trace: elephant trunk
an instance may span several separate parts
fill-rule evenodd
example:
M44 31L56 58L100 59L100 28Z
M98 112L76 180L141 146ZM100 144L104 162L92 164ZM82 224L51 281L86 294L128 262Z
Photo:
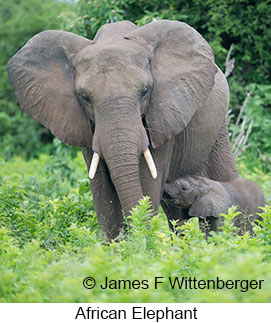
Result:
M132 147L128 147L132 144L128 142L121 142L117 145L113 145L103 154L110 172L112 181L116 189L122 208L127 216L130 210L138 204L138 200L142 198L143 196L139 172L139 153L132 151Z
M122 208L127 216L129 211L138 204L138 200L143 197L139 171L139 162L141 155L145 152L148 145L148 140L147 135L142 123L139 110L136 102L128 98L122 98L114 102L114 105L110 102L99 107L99 112L95 115L96 121L94 138L93 143L93 149L104 158L109 170L111 178L119 198ZM92 177L94 172L90 171Z

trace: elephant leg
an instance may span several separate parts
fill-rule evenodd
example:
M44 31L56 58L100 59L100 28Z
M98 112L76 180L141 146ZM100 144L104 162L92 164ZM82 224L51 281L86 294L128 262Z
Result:
M182 235L181 230L182 229L175 230L175 228L172 224L172 221L176 221L176 226L180 228L190 217L188 214L188 209L184 209L179 207L176 207L167 203L166 199L162 199L161 204L162 207L167 217L168 223L170 230L175 231L178 235Z
M220 228L223 224L221 217L220 217L208 216L210 217L201 218L200 216L199 221L199 227L201 231L205 234L206 239L210 236L210 232L218 232L221 230Z
M220 130L219 135L209 155L208 161L201 175L217 181L227 182L235 179L239 177L238 172L232 151L229 139L228 127L225 121Z
M204 217L204 218L202 217L197 218L199 219L199 227L201 231L205 234L205 238L207 239L209 235L211 230L210 226L210 220L209 222L208 218Z
M209 223L210 229L210 231L218 232L221 231L221 227L223 224L222 218L220 217L216 217L210 216L212 217L208 217L207 219Z
M158 208L160 204L162 196L164 190L164 186L165 182L168 177L169 170L170 164L170 160L172 153L174 139L171 139L165 144L154 150L150 146L151 153L153 157L157 170L157 178L153 179L151 175L145 160L144 157L141 157L140 162L140 175L142 188L144 196L150 196L152 203L152 207L155 213L157 213Z
M204 233L206 239L210 236L210 232L213 231L217 232L216 219L213 217L200 217L199 220L199 226L200 230Z
M108 240L114 239L119 235L120 231L123 226L123 215L121 210L121 206L116 192L114 187L111 181L110 175L106 165L103 160L100 160L98 168L94 179L90 181L92 191L93 195L94 203L99 225L102 231L106 236ZM93 152L91 149L86 148L82 148L83 155L89 171L90 163L92 158Z
M241 213L236 216L233 220L233 225L239 229L238 232L237 230L238 235L243 235L247 232L248 232L252 235L254 235L252 222L253 223L256 219L258 220L263 219L258 215L249 215L247 211L246 210L242 210Z

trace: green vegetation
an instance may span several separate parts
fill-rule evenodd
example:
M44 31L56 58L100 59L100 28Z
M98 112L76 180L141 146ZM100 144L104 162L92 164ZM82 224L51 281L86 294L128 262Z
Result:
M81 154L71 157L68 147L56 140L54 144L57 154L50 156L42 153L38 159L25 160L18 156L9 162L0 159L0 302L218 302L271 302L271 296L271 263L271 207L266 207L261 227L255 227L256 237L247 235L240 237L235 235L230 220L236 213L234 209L230 210L222 233L214 234L207 243L199 230L195 219L191 219L185 227L185 237L180 238L169 232L165 216L162 211L148 223L147 219L148 199L141 201L141 206L136 208L131 215L133 221L130 229L118 242L106 243L99 230L90 191L84 162ZM166 277L195 277L199 279L250 280L265 279L262 290L250 289L245 293L239 290L215 290L199 289L187 290L171 289ZM112 279L149 280L149 289L103 290L97 286L103 283L105 277ZM270 176L260 171L248 173L245 169L245 165L241 163L240 167L247 177L257 181L263 188L270 201L271 195ZM83 279L89 276L95 278L97 285L93 290L85 289L82 284ZM165 277L165 283L154 290L154 279L159 276Z
M270 62L270 1L218 0L195 1L155 0L148 1L120 0L80 0L75 4L63 1L45 0L0 0L0 217L0 302L271 302L271 207L271 155ZM49 131L21 112L8 80L6 66L8 59L33 35L45 29L65 29L91 38L104 23L128 19L141 26L155 19L175 19L184 21L197 29L214 48L218 65L224 70L224 61L230 45L234 43L235 70L228 79L232 96L231 108L236 115L248 91L252 92L243 116L254 123L248 140L249 148L237 159L240 175L258 183L264 191L268 205L264 210L261 226L255 226L255 236L236 236L230 220L236 213L234 209L229 210L222 232L211 236L207 242L199 230L195 219L191 219L185 226L184 237L180 238L169 232L167 222L162 210L151 221L147 221L149 202L147 198L131 213L132 227L116 242L109 243L105 241L99 230L87 176L86 167L79 149L68 147L52 137ZM166 277L195 277L199 279L265 279L262 290L215 290L199 289L187 290L171 289L169 284L161 284L157 290L153 289L154 276ZM112 279L148 280L150 287L146 289L104 290L97 287L91 290L85 289L82 284L83 278L93 276L100 285L106 276Z

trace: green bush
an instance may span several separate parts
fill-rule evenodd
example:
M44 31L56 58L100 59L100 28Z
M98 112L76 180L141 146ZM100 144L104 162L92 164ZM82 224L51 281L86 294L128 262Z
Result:
M131 212L129 229L120 236L119 241L109 243L103 239L99 231L91 193L88 184L87 173L82 155L78 153L73 157L65 151L67 146L55 141L55 154L51 157L45 154L36 159L26 161L19 157L7 161L0 159L0 302L218 302L271 302L270 262L271 252L271 209L268 205L264 210L261 226L255 226L256 235L252 237L247 234L241 237L236 235L231 220L236 214L233 208L225 217L223 232L214 234L206 241L204 235L199 231L197 219L190 219L183 228L184 237L179 237L169 231L164 213L160 210L158 216L151 217L150 200L146 198ZM195 277L199 279L264 279L263 289L244 292L239 290L171 289L167 281L168 277ZM103 283L106 276L112 279L148 280L149 285L148 289L102 290L97 286ZM270 202L271 194L270 175L260 172L251 172L240 162L242 174L250 179L256 180L262 187ZM90 276L96 279L97 285L92 291L85 289L82 284L83 279ZM157 290L154 289L154 277L165 277L165 283L161 284Z
M267 152L271 152L271 142L270 138L271 132L271 101L270 103L271 95L271 85L265 85L251 84L245 88L247 91L251 92L251 96L248 102L247 108L245 109L244 113L248 118L249 120L253 120L253 125L252 132L249 138L249 142L252 149L261 151L263 153Z
M266 208L262 225L256 232L256 237L252 238L247 235L241 237L234 235L231 225L231 221L225 221L223 232L212 235L207 243L198 228L195 219L187 223L184 228L184 237L180 238L165 231L158 230L156 223L157 217L149 221L148 225L152 233L147 235L134 227L129 234L128 238L117 243L105 244L86 227L79 227L75 224L71 225L66 243L59 248L45 249L38 239L27 242L20 249L9 230L0 227L0 301L5 302L181 302L247 302L271 302L270 289L271 285L270 274L270 227L270 209ZM248 291L220 289L185 289L171 288L167 281L169 276L173 280L177 277L190 277L200 279L214 279L218 277L225 280L241 280L264 279L264 284L261 290L248 289ZM123 289L119 290L111 289L103 290L98 286L103 283L106 277L112 280L125 279L141 281L145 279L148 283L148 289ZM97 286L91 290L86 290L82 285L83 278L92 276L97 281ZM164 277L164 283L158 289L154 289L154 277ZM135 212L141 212L145 202L144 200ZM146 221L142 219L141 228L147 225ZM231 219L232 213L224 217ZM158 221L163 222L159 214ZM146 244L152 248L145 248ZM137 216L132 212L132 217Z
M244 162L246 158L246 165L250 168L259 167L269 174L271 170L271 142L270 138L271 130L271 111L270 100L271 86L269 85L250 84L245 88L250 94L242 116L242 119L247 118L247 121L245 125L245 131L247 131L251 121L253 121L251 132L248 138L248 147L245 153L241 158ZM229 124L230 132L233 132L235 121ZM237 137L241 130L239 125L236 135Z

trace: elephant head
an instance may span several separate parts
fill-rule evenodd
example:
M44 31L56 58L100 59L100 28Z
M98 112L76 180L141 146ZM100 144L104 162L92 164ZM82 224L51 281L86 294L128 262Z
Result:
M197 110L203 106L214 85L214 80L217 70L211 48L198 32L184 23L164 20L151 23L139 28L127 21L106 25L101 28L93 41L71 33L62 31L45 31L33 37L8 63L8 73L22 110L50 129L55 136L68 144L91 148L94 153L89 173L93 180L100 158L104 160L108 168L108 173L116 190L122 207L127 214L143 195L139 173L139 158L145 153L152 176L157 177L156 169L148 148L156 149L184 130Z
M189 207L193 205L197 199L206 194L210 191L210 186L205 178L200 177L184 176L186 177L179 178L169 183L165 183L165 192L166 196L170 202L185 207Z

